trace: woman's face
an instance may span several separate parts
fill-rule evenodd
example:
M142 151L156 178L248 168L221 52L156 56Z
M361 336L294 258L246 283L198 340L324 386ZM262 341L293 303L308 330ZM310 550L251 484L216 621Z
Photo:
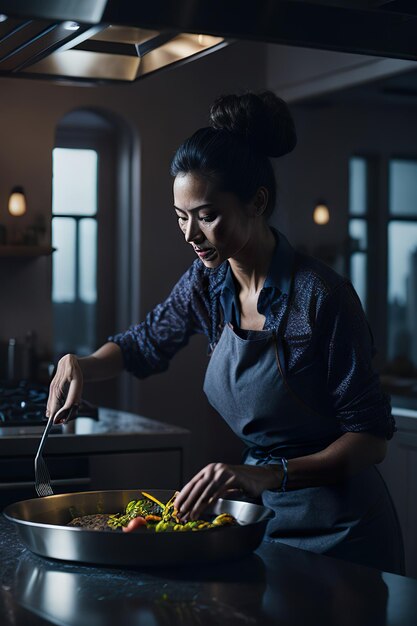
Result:
M178 219L179 226L185 237L186 241L192 245L195 251L206 267L213 268L217 267L225 260L238 257L248 242L252 233L254 225L253 212L251 203L243 204L234 193L218 191L215 185L203 177L192 173L177 175L174 182L174 206Z

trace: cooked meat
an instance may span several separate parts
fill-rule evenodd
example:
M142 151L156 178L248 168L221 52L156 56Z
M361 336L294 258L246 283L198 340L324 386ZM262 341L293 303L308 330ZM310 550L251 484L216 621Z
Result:
M109 514L91 514L93 515L88 515L77 517L71 520L67 525L79 527L91 530L112 530L110 526L109 527L107 523L110 516Z

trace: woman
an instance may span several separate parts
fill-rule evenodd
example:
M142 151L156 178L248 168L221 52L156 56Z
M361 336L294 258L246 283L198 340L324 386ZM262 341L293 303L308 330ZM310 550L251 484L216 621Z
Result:
M182 519L197 518L208 504L235 487L254 497L262 497L263 503L277 513L267 528L267 539L392 571L403 573L401 533L390 498L375 465L384 459L387 442L395 432L389 401L381 392L377 375L372 370L373 340L362 309L351 283L317 260L294 251L284 236L267 224L275 204L276 184L270 159L290 152L296 145L296 131L286 103L270 92L220 97L211 108L211 127L200 129L177 149L170 171L174 177L174 203L180 229L199 257L175 286L168 298L149 313L143 322L114 337L90 357L80 358L68 354L60 360L50 391L47 414L56 414L55 421L62 420L70 407L80 401L83 380L99 380L117 375L124 368L141 378L166 369L172 356L187 343L193 332L207 335L211 357L203 385L208 400L248 447L243 464L235 466L219 463L207 465L183 487L176 501Z

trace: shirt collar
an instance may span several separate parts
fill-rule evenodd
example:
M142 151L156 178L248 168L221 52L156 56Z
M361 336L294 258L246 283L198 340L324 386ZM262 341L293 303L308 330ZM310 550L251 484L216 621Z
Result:
M278 231L272 228L273 233L276 239L276 245L266 279L264 284L264 288L277 288L282 293L289 294L291 286L293 272L294 258L294 250L284 235Z
M280 232L273 228L271 228L276 240L276 245L264 285L264 288L278 288L282 293L289 294L291 286L293 272L294 258L295 253L293 248L285 236ZM229 263L227 269L221 291L228 290L234 293L235 287L232 272Z
M283 293L288 295L290 291L292 279L295 253L293 248L283 234L273 228L271 228L276 239L276 245L265 282L258 303L258 308L266 314L270 309L275 295ZM226 321L238 320L239 315L238 308L238 304L236 300L236 291L232 272L229 264L227 262L227 269L221 289L220 299Z

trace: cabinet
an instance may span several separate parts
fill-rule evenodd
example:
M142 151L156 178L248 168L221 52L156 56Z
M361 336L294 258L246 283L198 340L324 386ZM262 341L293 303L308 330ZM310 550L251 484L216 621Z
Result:
M384 461L378 467L386 482L396 507L403 533L406 562L406 575L417 578L417 448L417 410L399 409L393 408L393 414L396 420L397 430L393 438L389 443L388 452Z

